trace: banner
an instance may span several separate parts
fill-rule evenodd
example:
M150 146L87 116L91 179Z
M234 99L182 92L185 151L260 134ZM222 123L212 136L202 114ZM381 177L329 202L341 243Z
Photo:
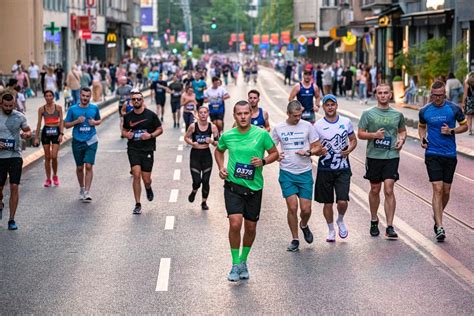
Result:
M244 35L245 37L244 33L239 33L239 42L241 42L245 41Z
M268 44L269 42L269 35L265 34L261 36L261 43L264 44Z
M289 44L291 42L291 38L290 31L283 31L285 32L281 32L281 39L282 43L287 44Z
M231 33L230 42L236 42L237 41L237 37L236 33Z
M253 35L253 45L259 45L260 43L260 35L256 34L258 35Z
M271 35L270 44L274 45L278 45L279 43L279 34L277 33L272 33Z
M157 18L158 14L158 0L141 0L140 3L141 11L140 9L141 24L142 32L157 32L158 30Z
M178 32L177 42L181 44L186 44L187 42L187 33L185 32L180 32L182 31Z

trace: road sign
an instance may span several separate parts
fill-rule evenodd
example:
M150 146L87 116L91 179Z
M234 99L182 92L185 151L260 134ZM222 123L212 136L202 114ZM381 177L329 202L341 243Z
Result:
M92 33L88 30L80 30L79 32L80 38L88 40L91 39L92 35Z
M181 44L185 44L187 41L187 32L180 32L182 31L178 32L178 35L177 42Z
M306 36L302 35L301 35L297 38L297 42L301 45L305 45L307 43L307 39Z
M210 36L207 34L203 34L202 37L202 41L203 43L207 43L210 42Z
M49 31L52 36L54 36L55 33L60 31L60 28L55 26L55 22L51 22L50 26L45 28L48 32Z
M306 46L302 45L298 45L298 54L301 55L306 55L306 50L307 52Z

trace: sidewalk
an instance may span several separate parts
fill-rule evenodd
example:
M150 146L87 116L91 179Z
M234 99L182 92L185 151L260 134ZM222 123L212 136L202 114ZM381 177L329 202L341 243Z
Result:
M339 112L344 115L356 120L359 120L363 111L377 104L376 100L372 99L368 99L368 104L360 104L359 99L355 96L353 100L349 100L344 97L338 97ZM408 137L419 139L417 130L418 124L418 116L419 110L413 107L407 107L400 104L391 103L390 105L394 108L403 113L406 121L407 131ZM470 157L470 158L474 158L474 136L470 136L466 131L465 133L456 135L457 153ZM266 69L275 73L277 77L283 81L284 77L282 74L276 72L270 68L266 68ZM289 94L290 90L290 86L285 86Z

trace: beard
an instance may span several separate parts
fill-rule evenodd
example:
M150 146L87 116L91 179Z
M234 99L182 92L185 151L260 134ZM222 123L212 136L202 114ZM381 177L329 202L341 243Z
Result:
M141 104L139 105L134 104L133 107L135 109L140 109L141 108Z
M10 115L11 114L13 110L4 110L6 109L3 110L6 115Z

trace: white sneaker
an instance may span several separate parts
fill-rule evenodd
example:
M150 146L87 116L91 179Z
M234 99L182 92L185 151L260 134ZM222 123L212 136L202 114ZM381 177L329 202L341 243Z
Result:
M79 200L83 201L85 198L85 194L83 193L85 193L83 188L81 188L80 191L79 196Z
M326 239L327 242L335 242L335 235L336 235L334 230L330 231L329 232L329 233Z
M89 191L84 191L84 197L83 201L88 203L92 202L92 199L90 194Z
M342 220L341 222L336 221L337 224L339 229L339 234L340 238L344 239L345 238L348 236L348 232L347 228Z

